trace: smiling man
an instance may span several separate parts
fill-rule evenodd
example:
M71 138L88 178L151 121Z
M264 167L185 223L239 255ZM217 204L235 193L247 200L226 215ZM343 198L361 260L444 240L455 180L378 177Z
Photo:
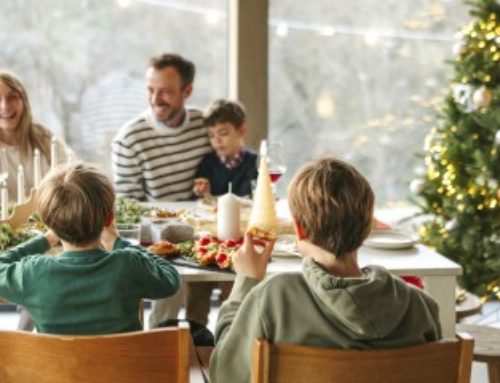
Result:
M150 201L160 200L176 201L189 199L192 193L193 179L199 162L211 149L201 111L186 107L185 103L192 93L195 68L193 63L176 54L165 53L159 56L151 58L146 73L149 107L144 113L121 128L112 144L112 169L116 192L118 196ZM149 319L149 328L154 328L166 320L176 318L181 305L185 288L185 283L178 294L170 298L153 301L153 309ZM197 316L188 310L187 319L197 320Z
M194 175L201 158L211 150L201 112L195 109L187 108L185 103L192 93L195 68L193 63L176 54L167 53L151 58L146 73L146 83L148 92L149 108L144 113L121 128L112 144L112 169L117 195L142 200L168 200L172 201L185 200L190 197Z

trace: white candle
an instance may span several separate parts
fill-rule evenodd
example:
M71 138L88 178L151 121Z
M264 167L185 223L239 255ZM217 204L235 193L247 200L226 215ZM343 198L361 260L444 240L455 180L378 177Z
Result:
M24 169L22 165L18 165L17 184L17 204L21 204L24 203L25 199L25 184L24 173Z
M51 142L51 170L55 168L58 164L57 147L57 141L55 137L53 135Z
M33 177L34 179L34 186L36 189L40 185L41 179L41 161L40 152L37 147L34 151L33 169L34 173Z
M67 159L67 163L69 164L73 162L74 162L75 158L74 159L74 155L72 151L68 149L66 153Z
M261 157L266 157L267 155L267 140L262 140L261 142L260 149L259 153Z
M230 192L218 198L217 209L217 237L221 240L233 239L237 240L241 238L240 225L240 203L237 197Z
M8 192L6 180L1 183L0 193L1 195L1 219L4 220L8 218Z

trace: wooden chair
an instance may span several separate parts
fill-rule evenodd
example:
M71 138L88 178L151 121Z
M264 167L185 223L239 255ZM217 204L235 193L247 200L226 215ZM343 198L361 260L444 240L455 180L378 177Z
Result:
M186 383L189 379L189 365L190 339L189 326L183 323L178 327L157 329L149 331L97 336L61 336L11 331L0 331L0 383L67 383L71 382L88 383L135 383L139 382L158 383Z
M467 324L457 324L458 331L465 331L473 337L475 342L474 345L473 360L477 362L483 362L487 364L488 371L489 383L500 383L500 329L483 325Z
M473 339L466 334L462 334L454 340L446 340L405 348L371 350L365 351L315 348L289 344L272 344L265 340L259 339L255 342L253 352L252 377L252 383L315 383L332 382L355 383L359 382L382 383L422 383L469 383L470 379L472 361Z

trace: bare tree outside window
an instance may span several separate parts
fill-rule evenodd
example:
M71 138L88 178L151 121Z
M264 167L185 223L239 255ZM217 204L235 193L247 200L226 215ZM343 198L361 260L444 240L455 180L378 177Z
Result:
M408 185L422 161L414 156L415 152L422 150L425 136L433 126L436 106L440 103L450 74L444 60L453 58L452 49L455 42L455 33L468 17L466 8L460 1L428 0L409 1L393 0L382 1L364 0L352 2L337 0L323 0L304 3L291 0L270 0L270 139L283 139L287 152L289 170L278 184L282 192L295 170L307 160L325 154L334 154L358 166L369 179L376 192L379 206L398 203L408 196Z
M178 52L196 63L197 71L194 92L190 102L193 106L204 107L211 99L226 95L227 49L226 0L195 1L143 0L1 0L0 5L2 20L0 27L0 67L14 71L27 85L32 100L35 118L65 138L82 159L96 163L106 170L110 169L109 142L123 123L142 111L147 105L144 76L149 56L167 51Z

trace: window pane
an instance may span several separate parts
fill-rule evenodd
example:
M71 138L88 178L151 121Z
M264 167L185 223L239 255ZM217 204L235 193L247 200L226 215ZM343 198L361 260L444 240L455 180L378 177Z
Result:
M147 105L144 75L149 57L164 52L176 52L193 61L197 68L193 94L189 101L192 106L203 107L212 99L226 94L227 82L227 0L141 0L1 0L0 5L2 20L0 27L0 67L16 72L28 88L35 119L50 129L64 136L81 158L100 164L104 169L109 170L110 162L109 142L123 123L140 113Z
M334 154L360 168L369 179L376 192L379 206L404 199L408 193L408 183L414 176L414 170L423 169L423 161L413 155L423 147L424 137L432 126L436 107L449 83L450 67L445 64L445 59L451 59L455 33L468 19L466 7L458 1L390 0L384 1L362 0L351 2L336 0L318 0L306 3L289 0L271 0L270 17L270 139L282 139L288 151L288 164L290 169L279 184L282 188L301 164L322 154Z

